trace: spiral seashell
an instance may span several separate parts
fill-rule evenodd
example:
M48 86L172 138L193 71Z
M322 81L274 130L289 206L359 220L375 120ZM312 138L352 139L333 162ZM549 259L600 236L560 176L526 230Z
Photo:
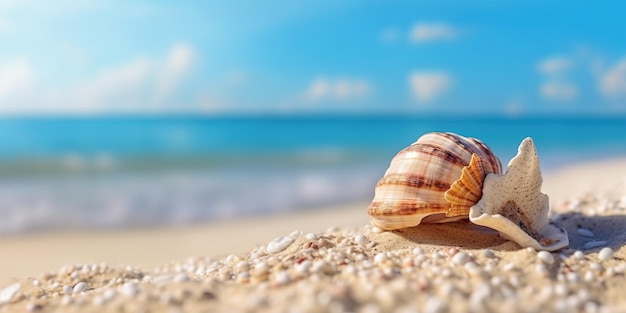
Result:
M390 230L415 226L422 223L445 222L468 218L470 208L482 198L482 187L485 176L489 173L501 174L502 170L501 162L486 145L477 139L464 137L453 133L434 132L423 135L416 142L399 152L392 160L384 176L376 185L374 198L368 209L372 224L384 230Z

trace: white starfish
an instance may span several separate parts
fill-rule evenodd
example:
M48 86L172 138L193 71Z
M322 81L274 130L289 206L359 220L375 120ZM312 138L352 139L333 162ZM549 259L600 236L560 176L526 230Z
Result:
M541 193L542 180L539 161L534 143L531 138L525 138L518 148L518 153L509 163L506 173L502 175L491 173L486 176L483 187L483 197L471 208L469 217L471 222L497 230L504 238L514 241L523 247L531 247L538 250L554 251L568 246L569 240L566 231L560 226L548 218L549 208L549 200L547 195Z

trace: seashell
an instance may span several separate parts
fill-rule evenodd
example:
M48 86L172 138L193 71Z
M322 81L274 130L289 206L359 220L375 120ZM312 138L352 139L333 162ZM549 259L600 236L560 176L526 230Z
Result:
M488 174L484 181L482 198L470 210L469 218L471 222L497 230L503 238L517 242L521 247L531 247L538 250L554 251L568 246L569 242L567 232L560 226L548 218L549 206L549 197L541 192L542 180L539 161L534 143L531 138L525 138L518 148L518 153L509 163L506 173L502 175L495 173Z
M375 196L368 209L372 224L384 230L390 230L415 226L421 223L445 222L468 218L470 208L479 201L482 195L482 184L485 176L489 173L501 173L502 169L500 161L485 144L476 139L464 137L453 133L434 132L423 135L416 142L399 152L392 160L384 176L376 185Z

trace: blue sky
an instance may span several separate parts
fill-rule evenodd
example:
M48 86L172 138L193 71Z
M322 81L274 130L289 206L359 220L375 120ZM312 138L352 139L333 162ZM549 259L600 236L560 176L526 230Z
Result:
M560 113L626 113L626 5L621 2L523 1L208 1L21 1L0 0L0 114L70 114L191 112L195 113L236 112L373 112L549 114Z

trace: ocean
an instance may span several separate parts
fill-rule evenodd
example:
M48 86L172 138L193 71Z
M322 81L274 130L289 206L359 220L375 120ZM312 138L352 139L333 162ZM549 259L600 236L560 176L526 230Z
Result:
M532 137L537 147L543 171L548 172L562 166L581 161L626 156L626 117L515 117L493 116L477 117L451 116L360 116L340 115L301 116L276 115L272 116L224 116L202 117L184 116L26 117L0 118L0 235L59 229L121 228L142 226L182 224L317 208L323 206L359 201L366 202L372 198L375 184L383 174L393 156L428 131L449 131L483 140L498 155L505 166L516 153L519 143L526 137Z

